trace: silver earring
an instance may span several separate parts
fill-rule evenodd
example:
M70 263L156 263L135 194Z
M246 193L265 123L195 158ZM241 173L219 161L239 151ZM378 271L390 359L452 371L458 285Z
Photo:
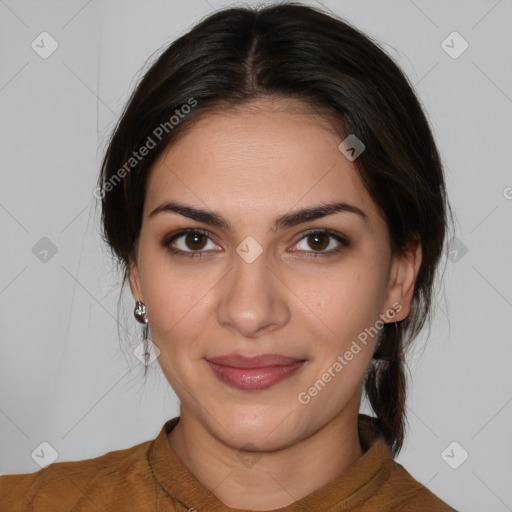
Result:
M138 322L144 325L143 333L144 353L144 360L145 372L147 371L148 363L150 355L149 352L149 331L148 318L146 314L146 308L145 304L141 301L137 300L134 311L134 316Z
M147 324L148 322L148 318L146 314L146 308L145 304L141 301L137 300L136 303L134 311L134 315L137 321L143 324Z

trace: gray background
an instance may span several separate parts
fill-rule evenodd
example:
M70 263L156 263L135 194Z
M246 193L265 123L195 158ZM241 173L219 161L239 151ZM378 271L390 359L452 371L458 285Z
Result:
M1 164L0 215L1 234L0 305L2 331L0 347L0 474L32 472L40 468L30 455L44 440L58 451L59 461L92 458L112 450L126 448L155 437L164 421L178 414L178 402L155 361L144 384L143 366L132 353L139 343L139 329L132 315L133 302L126 288L120 320L122 339L119 345L116 325L119 284L107 251L99 242L99 208L93 193L104 144L144 64L151 54L186 31L204 15L231 2L196 0L186 2L154 0L148 2L112 0L34 1L0 0L0 74ZM449 196L456 213L456 245L446 269L430 338L424 333L410 362L413 378L409 398L409 436L399 460L413 476L460 511L512 511L512 389L511 368L512 286L511 257L512 235L512 4L511 0L447 1L355 1L322 2L326 6L379 41L408 74L428 112L446 167ZM44 60L30 45L45 30L59 43L56 51ZM456 30L470 45L457 59L447 54L441 43ZM454 470L441 455L454 440L459 444L449 453L452 464L466 450L470 456ZM463 43L452 38L446 41L456 53ZM48 244L50 239L57 252L41 253Z

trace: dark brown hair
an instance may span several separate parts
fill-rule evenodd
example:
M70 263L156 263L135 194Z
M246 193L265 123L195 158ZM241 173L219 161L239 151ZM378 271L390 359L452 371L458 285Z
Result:
M406 384L404 353L431 315L434 279L445 241L448 214L451 210L446 197L442 165L429 124L408 79L388 55L367 36L332 14L300 4L285 3L261 8L228 8L211 14L163 50L142 77L130 98L108 144L98 182L102 204L102 235L123 270L123 286L127 280L141 226L146 180L150 168L163 149L174 143L202 116L217 110L235 108L255 99L266 97L299 99L327 117L341 135L355 134L366 148L354 162L365 186L387 221L393 253L404 251L417 236L422 242L422 260L416 282L410 315L399 323L384 325L379 343L364 383L366 396L376 416L375 421L395 456L400 450L404 441ZM142 147L150 148L142 157Z

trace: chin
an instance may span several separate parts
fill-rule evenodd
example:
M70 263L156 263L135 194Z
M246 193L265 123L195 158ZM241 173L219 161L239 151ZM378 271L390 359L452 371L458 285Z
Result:
M233 409L220 412L217 417L223 420L218 422L210 422L210 428L214 430L216 436L225 444L234 449L242 449L247 445L252 445L255 451L272 451L284 448L289 445L293 444L299 440L300 429L294 413L284 407L277 413L271 408L259 406L254 408Z

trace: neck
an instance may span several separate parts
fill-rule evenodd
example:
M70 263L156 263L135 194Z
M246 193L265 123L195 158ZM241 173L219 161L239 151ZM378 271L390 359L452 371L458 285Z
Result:
M182 409L179 423L168 435L169 442L176 455L203 487L210 490L227 507L257 510L269 510L287 506L326 485L342 474L363 455L357 429L358 409L350 416L340 414L312 435L295 444L276 451L260 453L244 453L225 445L213 436L195 419L193 415Z

